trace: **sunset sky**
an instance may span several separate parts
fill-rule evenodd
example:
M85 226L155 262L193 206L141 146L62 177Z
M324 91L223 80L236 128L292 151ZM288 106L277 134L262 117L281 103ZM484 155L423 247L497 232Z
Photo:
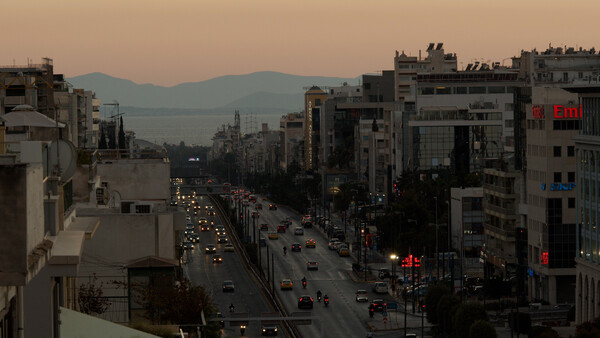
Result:
M445 53L457 53L459 68L475 60L511 63L509 58L520 54L521 49L545 50L550 42L553 46L567 46L599 49L600 0L465 0L461 1L441 0L412 1L394 0L159 0L2 0L0 7L0 21L3 27L0 65L27 64L28 57L33 63L39 63L42 57L53 58L56 71L70 77L93 72L100 72L141 83L171 86L181 83L201 81L224 75L244 74L267 70L299 75L351 77L393 68L393 58L396 50L417 56L420 48L424 52L429 42L444 42Z

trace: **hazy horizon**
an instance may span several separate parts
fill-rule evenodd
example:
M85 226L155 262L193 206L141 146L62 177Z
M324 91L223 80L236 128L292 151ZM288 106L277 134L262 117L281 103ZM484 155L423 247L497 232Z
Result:
M549 46L598 47L596 34L600 26L595 16L600 12L600 3L586 0L563 1L553 0L535 0L527 1L507 0L490 2L477 0L410 2L387 0L352 2L337 0L320 1L312 0L282 2L273 0L210 0L198 2L189 0L156 1L136 0L34 0L30 1L6 0L0 15L1 21L13 30L1 40L12 49L0 58L0 65L39 63L42 57L53 58L56 72L71 77L97 72L143 84L151 84L168 87L183 83L203 81L221 76L270 71L306 76L351 77L392 69L396 50L415 56L426 49L429 42L444 42L445 53L457 53L459 70L474 61L510 63L510 58L519 55L521 50L544 50Z

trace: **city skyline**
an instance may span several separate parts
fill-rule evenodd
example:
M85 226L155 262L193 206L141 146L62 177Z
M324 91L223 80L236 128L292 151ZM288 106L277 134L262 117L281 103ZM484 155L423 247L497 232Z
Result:
M37 63L44 57L54 59L55 71L70 77L96 72L131 80L138 84L149 83L168 87L187 82L198 82L221 76L247 74L262 71L275 71L294 75L352 77L393 68L393 57L396 50L414 56L425 50L429 42L443 42L445 51L457 54L459 70L474 61L510 63L510 58L519 55L521 50L545 50L548 46L584 48L600 47L593 35L600 25L594 17L600 10L600 3L583 0L570 1L524 1L508 0L490 3L471 0L451 2L435 0L424 3L410 3L389 0L350 3L337 0L282 3L273 0L196 2L185 0L163 2L99 0L82 1L66 0L50 2L39 0L30 2L10 1L4 4L0 19L13 31L2 38L6 45L14 47L0 59L2 65Z

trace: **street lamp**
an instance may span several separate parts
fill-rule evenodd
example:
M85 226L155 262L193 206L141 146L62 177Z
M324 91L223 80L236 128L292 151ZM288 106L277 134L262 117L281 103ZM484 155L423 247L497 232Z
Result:
M394 254L390 255L390 256L392 267L391 271L392 273L392 278L391 276L392 282L392 290L395 294L396 288L396 284L395 269L396 261L398 258L398 256Z
M439 263L439 258L438 239L438 210L437 203L438 205L438 200L437 196L434 196L435 202L435 223L436 243L435 247L436 257L437 277L438 282L440 279L439 272L440 274Z

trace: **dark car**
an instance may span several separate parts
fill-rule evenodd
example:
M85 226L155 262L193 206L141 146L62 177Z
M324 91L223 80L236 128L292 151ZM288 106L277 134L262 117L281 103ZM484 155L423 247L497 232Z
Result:
M262 326L262 336L277 336L278 332L278 331L276 326L268 325L264 325L266 326Z
M266 239L264 238L260 238L259 240L259 244L261 247L265 247L267 246Z
M264 223L260 224L260 230L262 231L267 230L268 232L269 228L268 224Z
M312 297L305 295L303 296L301 296L298 301L298 308L301 309L305 308L308 309L312 309L313 307L313 301Z
M235 290L235 286L233 281L231 280L225 280L222 284L223 292L234 292Z
M287 228L283 225L279 225L277 228L277 232L281 233L285 233L286 229Z
M373 307L375 312L383 312L384 308L385 310L387 305L384 300L380 299L376 299L371 303L370 307Z
M275 204L270 204L269 206L269 210L277 210L277 205Z
M293 251L297 251L300 252L301 250L301 245L298 243L293 243L291 247L292 252Z

